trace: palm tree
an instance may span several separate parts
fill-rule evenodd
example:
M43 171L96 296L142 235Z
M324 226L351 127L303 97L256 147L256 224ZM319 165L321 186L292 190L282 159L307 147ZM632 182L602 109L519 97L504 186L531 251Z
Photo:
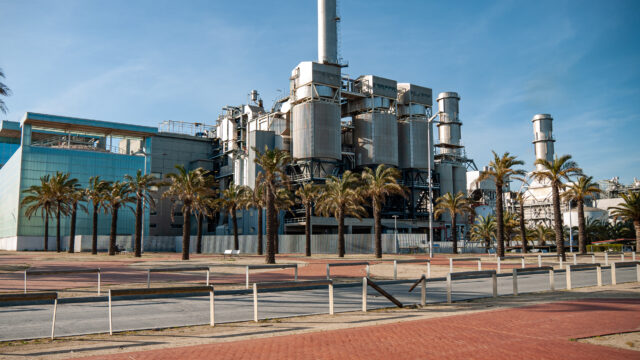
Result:
M635 230L636 245L635 250L636 252L640 251L640 192L631 190L626 193L621 194L623 201L618 206L610 207L607 210L612 210L611 213L616 220L620 218L632 222Z
M86 199L92 203L93 212L92 213L92 248L91 252L93 255L97 254L98 216L101 208L104 208L105 202L105 191L110 187L110 182L101 180L99 176L94 176L89 179L89 186L85 190Z
M10 96L11 94L11 90L4 83L0 82L0 95L3 96ZM8 110L4 101L4 100L0 99L0 112L1 112L6 114ZM1 68L0 69L0 78L5 78L5 76Z
M275 203L276 214L275 223L275 228L279 230L280 224L280 218L278 214L282 211L290 211L291 207L295 206L294 195L286 188L279 188L276 194ZM279 235L277 231L276 233L274 247L275 254L279 253Z
M109 184L104 193L104 208L112 215L111 224L108 255L115 255L116 249L117 223L119 210L123 207L126 207L132 209L129 204L135 201L135 195L127 182L116 181L115 183Z
M78 203L86 201L84 189L80 186L82 185L75 183L70 190L68 197L71 218L70 223L70 227L68 249L68 253L73 253L75 245L76 223L78 207L82 210L86 212L87 208L83 205Z
M155 178L150 174L142 174L142 170L138 169L135 177L130 175L125 175L125 180L127 183L129 188L135 196L136 205L134 213L135 215L135 226L134 257L141 257L142 241L143 213L144 215L143 202L148 202L150 207L150 208L155 206L155 199L150 195L149 191L155 184Z
M436 204L434 214L437 217L444 213L448 213L451 218L452 239L453 245L452 250L454 254L457 254L457 226L456 215L461 215L472 212L471 203L464 193L458 192L457 194L447 193L436 199Z
M535 179L541 182L545 182L549 183L552 189L552 194L554 214L554 225L557 253L564 260L566 260L564 248L564 241L562 229L562 222L560 210L560 190L565 188L564 181L570 181L570 177L582 173L582 171L572 159L571 155L564 155L560 157L556 155L553 161L549 161L545 159L537 159L534 164L540 166L540 170L536 170L532 174Z
M476 223L472 226L470 235L472 241L484 241L485 245L485 248L488 254L491 244L491 240L495 238L496 225L495 218L492 214L487 216L478 216Z
M521 251L523 254L528 252L527 241L527 232L525 224L524 209L524 195L521 191L516 194L516 199L519 205L518 212L519 229L520 233L521 245Z
M519 165L524 165L524 162L507 152L500 156L494 151L492 151L494 159L489 162L489 170L481 172L477 182L490 179L494 181L496 189L496 217L497 227L496 231L497 235L497 252L499 257L504 257L504 223L503 216L504 212L503 199L503 188L511 180L523 180L521 177L527 174L524 170L513 168Z
M70 211L69 201L70 195L77 183L77 179L70 179L70 173L55 172L57 173L49 179L50 186L53 195L56 220L56 238L57 252L61 252L61 215L68 215Z
M276 201L277 189L283 184L288 184L289 179L285 171L285 167L291 160L290 154L277 148L269 150L266 146L262 154L255 146L253 149L256 153L255 163L260 166L262 170L258 176L258 181L264 184L266 215L266 226L267 240L266 263L271 264L275 264L275 241L277 229L276 226Z
M169 187L163 194L163 197L167 197L171 198L173 203L171 213L173 215L175 206L182 203L182 212L184 221L183 228L182 251L182 260L189 260L189 256L191 217L194 207L197 207L196 203L199 197L213 196L215 193L211 187L214 182L213 176L209 175L206 170L201 167L191 171L187 171L181 164L174 167L178 170L176 173L170 173L166 175L168 180L164 185Z
M338 221L338 257L344 257L345 253L344 224L344 220L346 216L352 216L360 219L366 212L362 204L362 197L357 187L360 185L358 175L348 170L343 173L342 178L338 178L333 176L328 177L319 197L317 203L317 211L323 216L332 216Z
M265 199L264 192L264 186L256 180L253 190L247 190L244 194L243 202L243 206L247 209L257 209L257 251L258 255L263 255L263 211Z
M221 207L227 210L233 225L234 245L234 250L239 250L238 228L237 221L237 210L243 206L245 192L252 190L242 185L237 185L232 182L230 182L227 188L222 192L221 203Z
M49 219L53 211L54 203L54 199L50 187L50 175L45 175L40 178L40 185L33 185L22 192L28 195L23 198L21 202L21 207L27 207L25 211L25 216L29 219L40 210L41 215L44 220L44 251L48 251L48 241Z
M555 233L553 229L542 224L538 224L536 227L531 230L531 235L535 240L539 241L540 245L544 246L545 245L547 240L552 239L555 235Z
M207 194L203 193L196 196L193 207L193 211L196 215L197 226L196 241L196 254L202 254L202 245L203 223L205 216L210 218L220 209L220 199L214 198L215 190L211 193ZM212 182L212 186L218 183Z
M517 215L513 212L507 211L504 215L504 223L503 225L504 229L505 241L509 244L512 239L515 230L519 225L519 220Z
M318 196L318 190L316 186L312 183L308 182L309 183L305 183L296 190L295 194L299 199L300 204L302 204L305 209L305 256L311 256L311 218L313 205Z
M592 181L593 177L583 175L575 182L569 185L567 190L562 196L568 201L574 200L577 202L578 216L578 244L579 252L583 254L586 253L586 237L585 226L584 205L585 199L601 192L601 191L597 184Z

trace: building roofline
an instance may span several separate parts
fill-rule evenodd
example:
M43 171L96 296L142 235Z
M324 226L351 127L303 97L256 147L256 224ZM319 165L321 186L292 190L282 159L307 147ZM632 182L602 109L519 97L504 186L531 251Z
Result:
M158 133L157 127L151 127L138 125L79 118L38 113L30 112L26 112L24 116L20 122L20 126L27 124L64 130L71 130L93 132L99 131L108 135L133 136L147 137L152 136Z

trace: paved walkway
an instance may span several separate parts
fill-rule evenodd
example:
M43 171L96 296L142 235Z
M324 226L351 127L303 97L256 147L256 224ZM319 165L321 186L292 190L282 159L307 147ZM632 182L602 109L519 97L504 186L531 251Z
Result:
M537 359L640 359L640 352L612 348L576 342L570 339L629 331L640 330L640 299L599 299L561 302L447 317L357 328L203 345L90 357L84 359L106 359L110 360L181 359L359 359Z

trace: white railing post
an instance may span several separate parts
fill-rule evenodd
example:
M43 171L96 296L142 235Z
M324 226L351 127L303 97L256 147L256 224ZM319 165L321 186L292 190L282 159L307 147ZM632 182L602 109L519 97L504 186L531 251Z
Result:
M452 284L451 273L448 273L446 278L447 286L447 303L450 304L451 304L452 300Z
M551 291L555 291L555 280L554 271L552 267L549 271L549 281L550 289Z
M330 280L330 265L328 262L326 265L326 279L329 280Z
M397 280L397 260L394 260L393 265L393 274L394 274L393 276L394 280Z
M561 270L563 267L563 261L562 256L560 256L558 257L559 261L559 266Z
M27 272L25 269L24 274L24 292L26 295L27 291Z
M151 271L149 268L147 271L147 288L150 288L150 277Z
M566 268L566 286L567 290L571 290L572 289L571 274L571 265L567 265Z
M453 272L453 259L451 258L449 258L450 271L449 271L450 273Z
M367 278L365 277L363 278L362 287L362 311L365 312L367 311Z
M597 286L601 287L602 285L602 275L601 266L598 264L596 267L597 282Z
M427 277L430 278L431 278L431 266L429 261L427 264Z
M636 266L636 270L637 272L636 277L637 275L636 280L638 282L640 282L640 263L637 263Z
M109 290L108 301L108 307L109 325L109 334L112 335L112 302L111 289Z
M526 258L522 257L521 262L521 267L523 268L527 267L525 265L525 259Z
M206 275L206 286L209 286L210 284L210 270L207 270Z
M214 291L213 287L211 287L210 294L210 326L215 326L215 314L214 305L215 307L214 300Z
M632 252L632 261L636 261L636 252L634 252L636 251Z
M421 306L426 306L426 279L423 274L421 284Z
M57 298L55 298L54 301L53 313L52 326L51 333L51 337L52 341L54 339L55 329L56 314L57 306Z
M258 296L257 285L255 282L253 285L253 294L254 322L258 322Z
M613 263L612 261L610 270L611 272L611 284L613 285L617 285L616 267L616 265L614 261Z
M496 258L497 266L497 273L501 273L501 260L499 256Z
M542 267L542 258L540 254L538 254L538 266L541 267Z
M517 268L514 268L513 271L512 275L513 285L513 295L516 296L518 295L518 279Z
M370 267L368 263L366 266L366 276L369 277L370 277Z
M102 294L101 293L101 272L99 268L98 270L97 278L98 284L98 295Z
M575 253L573 253L573 264L576 265L577 265L577 254Z
M481 259L479 259L478 262L478 271L481 271L482 269Z
M493 296L495 299L498 295L497 280L497 275L496 273L492 273L492 282L493 292Z
M249 266L246 266L246 289L249 289Z
M609 265L608 262L608 254L605 250L604 257L605 255L605 266Z
M595 255L591 255L592 259L592 264L595 264L596 260L595 259Z
M294 281L298 281L298 265L297 263L294 269Z
M624 253L621 253L621 261L624 262L625 258L625 257Z
M332 283L329 283L328 287L329 293L329 311L330 315L334 315L334 288Z

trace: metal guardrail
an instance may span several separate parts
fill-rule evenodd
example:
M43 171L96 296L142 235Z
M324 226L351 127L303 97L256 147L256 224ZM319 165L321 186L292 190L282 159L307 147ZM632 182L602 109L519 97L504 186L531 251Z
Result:
M501 273L501 262L502 260L513 259L521 259L521 268L525 268L525 260L526 260L525 256L506 256L502 258L500 257L496 257L497 271L497 273Z
M497 274L495 270L487 270L481 271L474 271L451 273L453 272L448 273L446 278L447 286L447 303L450 304L452 303L452 281L462 279L471 279L491 277L492 279L492 284L493 296L494 298L498 296L497 287Z
M112 316L112 297L130 296L137 295L161 295L192 293L204 293L208 292L210 295L210 326L215 326L214 307L214 290L213 286L192 286L190 287L179 287L157 288L142 288L120 289L109 289L108 299L109 334L113 335Z
M366 276L369 277L370 275L370 266L369 262L345 262L341 263L327 263L326 266L326 276L327 280L331 279L330 273L330 269L331 267L352 266L360 266L365 265L366 267Z
M637 270L636 273L636 281L640 283L640 261L629 261L625 262L612 262L611 265L611 281L612 285L617 285L617 276L616 272L618 267L631 267L635 265Z
M54 339L55 331L55 326L57 306L57 302L58 296L57 292L37 292L35 293L29 293L21 294L17 293L11 294L4 294L0 295L0 302L26 301L45 300L53 300L53 312L51 332L51 339Z
M537 255L538 259L538 266L540 267L544 266L542 264L542 258L558 258L558 255L556 254L539 254Z
M426 263L427 265L427 278L431 278L431 267L430 260L428 259L408 259L404 260L394 260L394 280L397 280L397 266L398 264L417 263Z
M619 260L623 261L625 260L625 256L624 252L604 252L605 261L605 265L609 265L609 255L620 255L621 257L621 259ZM632 260L636 261L635 260L635 252L633 252L632 255Z
M33 276L52 275L65 274L88 273L97 273L97 291L99 296L101 293L101 273L100 268L92 268L88 269L72 269L50 270L42 269L44 270L28 270L30 269L24 271L24 293L27 294L27 275Z
M319 286L328 285L329 295L329 314L334 316L334 301L333 280L308 280L310 281L305 281L265 283L253 283L253 296L254 318L254 322L258 322L258 290L263 289L276 289L293 288L315 286Z
M566 265L566 286L567 290L572 290L572 279L571 274L572 270L581 270L596 269L597 286L602 286L602 278L601 263L595 263L593 264L588 264Z
M272 269L270 268L279 269L294 268L294 281L298 281L298 263L294 264L274 264L252 265L246 265L246 289L249 289L250 285L250 280L249 273L250 269Z
M415 287L419 284L421 285L421 301L420 305L425 307L426 303L426 285L427 277L423 274L411 287L408 291L408 292L412 292Z
M367 290L369 286L376 290L379 293L396 305L397 307L402 308L403 304L390 294L388 293L378 285L371 280L367 277L363 277L362 290L362 311L367 313Z
M555 291L555 283L554 268L551 266L541 266L543 267L523 268L519 269L514 267L512 274L513 286L513 295L518 297L518 275L522 274L538 272L545 271L549 271L549 283L550 291Z
M595 254L591 253L585 254L581 254L573 253L573 264L576 265L577 265L577 258L580 257L585 257L590 256L592 261L591 262L592 264L596 263Z
M210 266L186 266L184 267L170 267L148 268L147 271L147 288L150 288L151 276L151 272L183 272L202 271L206 271L206 286L210 285Z
M468 257L466 258L449 258L449 262L450 268L449 272L452 273L453 271L453 262L462 261L477 261L478 263L478 271L481 271L482 269L481 263L482 259L479 257Z

